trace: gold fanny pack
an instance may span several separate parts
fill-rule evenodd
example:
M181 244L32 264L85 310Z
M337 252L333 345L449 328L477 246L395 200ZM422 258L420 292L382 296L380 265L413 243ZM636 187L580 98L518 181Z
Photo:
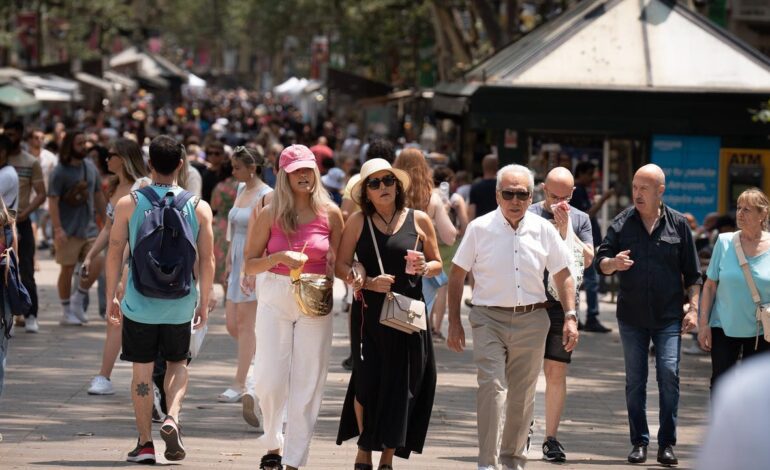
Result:
M322 274L317 274L301 273L301 269L291 271L290 276L292 280L294 297L301 312L305 315L312 317L319 317L328 315L332 311L333 305L333 280Z

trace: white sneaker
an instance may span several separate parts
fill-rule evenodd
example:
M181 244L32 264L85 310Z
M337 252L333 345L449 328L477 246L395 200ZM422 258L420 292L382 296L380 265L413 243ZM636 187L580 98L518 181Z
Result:
M76 316L71 313L66 313L61 318L59 324L65 326L80 326L83 324Z
M83 296L78 291L70 297L70 310L71 314L75 317L82 323L88 323L88 317L83 305Z
M39 325L36 317L32 316L31 316L26 319L25 326L25 331L28 333L37 333L39 330Z
M153 382L153 404L152 421L156 423L162 423L165 419L166 415L162 412L161 401L161 396L160 391L157 386Z
M111 395L115 393L114 388L109 378L99 375L98 375L93 378L91 382L90 387L87 392L90 395Z
M258 403L255 396L252 392L247 392L243 394L242 401L242 414L245 421L250 425L256 428L260 428L259 409Z

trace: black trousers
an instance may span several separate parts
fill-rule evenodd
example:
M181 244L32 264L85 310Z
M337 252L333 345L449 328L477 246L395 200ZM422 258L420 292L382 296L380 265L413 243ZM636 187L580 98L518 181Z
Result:
M22 282L29 292L31 299L32 307L26 317L32 316L37 317L38 313L38 299L36 283L34 277L35 240L31 220L28 219L22 222L17 222L19 257L19 269Z
M712 347L711 351L712 369L711 385L712 389L718 378L735 365L740 357L746 359L756 354L770 351L770 345L761 335L755 350L756 337L740 338L726 336L722 328L712 328Z

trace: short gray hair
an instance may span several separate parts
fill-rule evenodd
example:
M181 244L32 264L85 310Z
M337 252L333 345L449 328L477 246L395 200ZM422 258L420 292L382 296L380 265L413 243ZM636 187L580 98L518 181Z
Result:
M503 176L507 173L515 173L519 174L526 175L528 179L528 190L532 195L534 192L534 176L531 170L526 167L522 165L516 164L510 164L503 167L497 172L496 181L496 189L499 190L501 189L502 180Z

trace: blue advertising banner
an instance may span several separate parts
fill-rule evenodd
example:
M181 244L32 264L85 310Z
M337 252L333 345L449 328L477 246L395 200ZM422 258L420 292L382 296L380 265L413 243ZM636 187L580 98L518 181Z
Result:
M652 145L651 162L661 167L666 175L666 187L664 198L666 204L680 212L693 214L700 225L708 213L717 211L718 199L720 137L712 137L662 135L654 135Z

